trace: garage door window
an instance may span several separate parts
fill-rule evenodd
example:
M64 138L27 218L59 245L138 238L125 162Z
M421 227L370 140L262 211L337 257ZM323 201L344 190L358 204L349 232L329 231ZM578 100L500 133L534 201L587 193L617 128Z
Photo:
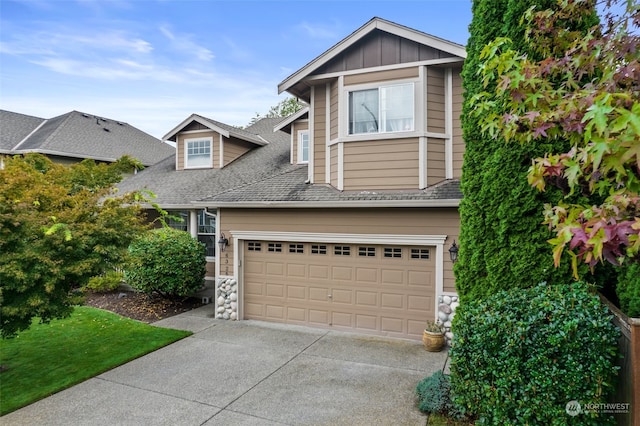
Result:
M253 251L260 252L261 250L261 243L259 242L249 242L247 247L248 251Z
M430 254L429 249L411 249L411 258L414 259L428 259L430 258Z
M376 248L374 247L359 247L358 255L362 257L375 257L376 255Z
M302 244L289 244L289 253L304 253L304 245Z
M384 250L384 257L387 258L401 258L402 256L402 249L400 248L393 248L385 247Z
M319 245L315 244L311 246L311 253L313 254L326 255L327 253L327 246L325 245Z
M344 256L350 256L350 246L336 246L338 245L334 246L334 253L335 255Z
M282 252L282 244L280 243L269 243L268 246L268 251L270 252L274 252L278 253Z

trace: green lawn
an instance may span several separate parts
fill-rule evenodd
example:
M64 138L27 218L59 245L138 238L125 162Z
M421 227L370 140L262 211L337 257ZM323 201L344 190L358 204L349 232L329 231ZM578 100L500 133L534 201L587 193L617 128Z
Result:
M0 415L3 415L155 350L192 334L186 331L159 328L120 316L107 311L89 307L76 307L73 314L67 319L53 321L49 324L39 324L35 321L29 330L20 333L15 339L0 339L0 363L6 370L0 372Z

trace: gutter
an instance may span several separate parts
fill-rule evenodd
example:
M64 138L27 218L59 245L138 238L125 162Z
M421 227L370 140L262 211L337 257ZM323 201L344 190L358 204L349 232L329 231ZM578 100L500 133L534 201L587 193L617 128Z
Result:
M230 208L338 208L433 208L455 208L459 207L460 199L431 199L427 200L374 200L324 201L266 201L258 202L254 201L246 202L211 202L209 203L200 201L192 202L191 208Z

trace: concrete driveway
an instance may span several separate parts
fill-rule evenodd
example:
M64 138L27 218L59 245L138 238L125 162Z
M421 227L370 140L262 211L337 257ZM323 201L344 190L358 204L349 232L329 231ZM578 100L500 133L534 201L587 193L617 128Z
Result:
M446 352L427 353L420 342L384 338L252 321L231 322L211 319L212 304L159 322L154 325L193 331L194 335L0 418L2 425L339 425L426 425L426 417L415 407L414 390L419 380L445 366Z

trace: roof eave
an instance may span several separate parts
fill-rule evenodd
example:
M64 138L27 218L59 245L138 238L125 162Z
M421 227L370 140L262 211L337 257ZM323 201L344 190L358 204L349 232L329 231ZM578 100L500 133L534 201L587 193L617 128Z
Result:
M406 27L375 17L364 24L364 25L317 57L300 69L288 77L278 85L278 94L288 91L314 71L348 48L356 43L373 30L378 29L427 45L466 59L466 51L464 46Z
M304 107L304 108L293 114L287 117L280 122L274 127L273 131L276 132L283 129L302 117L303 116L309 113L309 107Z
M427 208L455 208L459 207L460 199L430 199L426 200L361 200L333 201L259 201L237 202L214 202L196 201L191 203L192 207L197 208L211 207L218 208L414 208L418 207Z

